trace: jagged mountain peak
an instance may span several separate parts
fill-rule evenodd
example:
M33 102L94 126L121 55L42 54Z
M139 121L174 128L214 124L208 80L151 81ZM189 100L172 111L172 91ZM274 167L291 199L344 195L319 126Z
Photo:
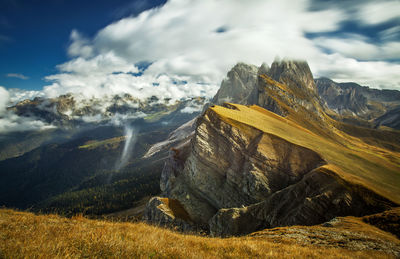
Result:
M213 99L213 103L221 104L225 102L232 102L248 104L252 104L256 102L257 98L257 92L256 87L259 68L253 65L249 65L241 62L239 62L227 73L227 78L222 81L221 86L217 93Z
M222 104L225 102L231 102L245 104L258 104L259 96L259 87L263 80L259 80L259 76L266 76L277 82L284 84L297 92L302 91L303 95L315 95L316 92L316 88L313 76L307 62L294 60L284 60L273 62L270 68L265 62L259 67L239 62L227 73L227 78L222 81L220 89L214 98L213 103L218 104Z
M306 61L294 60L285 60L278 61L274 61L272 64L268 74L270 77L276 81L292 86L296 85L296 87L301 88L305 88L313 91L317 91L316 90L314 79L310 67Z

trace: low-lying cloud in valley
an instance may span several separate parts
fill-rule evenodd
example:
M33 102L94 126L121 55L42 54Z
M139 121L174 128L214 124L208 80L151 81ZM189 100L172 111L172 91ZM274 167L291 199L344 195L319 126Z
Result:
M398 26L400 6L399 1L355 1L347 8L344 3L336 5L331 2L305 0L297 1L284 0L280 1L255 0L251 1L209 0L199 1L171 0L162 6L145 11L134 17L127 17L108 25L91 38L86 37L77 30L72 31L70 37L71 43L68 49L70 60L57 66L58 73L45 77L50 82L42 91L24 95L17 91L11 92L10 99L15 101L18 93L21 99L38 95L53 97L68 93L74 93L82 98L109 96L127 93L137 98L144 99L154 95L160 98L183 99L198 96L212 97L216 92L227 71L238 61L259 65L264 62L271 63L276 57L307 60L315 76L326 76L338 81L350 81L376 88L391 88L400 89L400 70L399 33ZM379 25L383 29L372 38L359 32L343 33L343 27L349 23L356 24L359 28L372 29Z

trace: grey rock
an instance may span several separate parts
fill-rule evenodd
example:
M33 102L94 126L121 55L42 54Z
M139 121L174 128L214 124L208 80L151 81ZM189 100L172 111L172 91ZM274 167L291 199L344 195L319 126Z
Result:
M227 78L222 81L221 86L214 98L213 97L212 103L219 104L226 102L240 103L247 104L253 104L257 102L257 90L255 86L257 85L257 78L258 68L253 65L249 65L242 63L238 63L227 73Z

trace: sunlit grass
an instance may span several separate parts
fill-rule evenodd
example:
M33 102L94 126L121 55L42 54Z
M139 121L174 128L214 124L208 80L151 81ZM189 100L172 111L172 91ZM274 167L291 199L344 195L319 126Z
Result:
M53 215L42 215L36 216L30 213L17 212L0 208L0 258L148 258L303 258L307 257L342 258L387 258L385 254L374 251L354 251L338 248L327 248L310 245L303 245L295 243L282 243L277 240L250 236L224 239L182 234L169 230L147 225L143 223L124 223L90 220L80 216L69 219Z
M349 178L362 184L382 195L398 203L400 202L400 154L395 152L369 145L354 137L348 135L333 127L330 128L330 138L326 138L317 133L298 125L288 116L289 120L257 106L246 106L235 104L231 104L238 109L231 109L220 106L215 106L209 109L215 112L226 122L246 132L246 127L250 126L266 133L275 135L295 144L308 148L317 152L330 164L336 165L340 170L342 176ZM329 126L329 120L326 125Z

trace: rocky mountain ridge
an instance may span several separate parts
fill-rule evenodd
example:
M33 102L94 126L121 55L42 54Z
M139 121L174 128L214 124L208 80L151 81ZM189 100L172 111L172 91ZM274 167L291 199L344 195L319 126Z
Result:
M387 120L377 119L387 114L392 114L397 113L400 106L400 91L394 90L383 90L373 89L353 83L338 83L326 78L320 78L315 80L317 87L319 96L325 101L326 105L340 115L346 117L355 117L366 121L370 121L372 126L376 127L381 125L391 127L396 129L400 129L394 120Z
M400 157L396 153L360 142L337 128L337 122L326 113L330 111L324 101L318 98L318 90L307 63L292 61L274 62L269 70L265 64L260 68L243 64L236 65L228 74L228 78L222 82L220 90L213 100L217 105L228 100L232 102L243 102L248 107L227 102L221 106L212 106L197 120L195 133L190 142L176 149L172 149L170 158L163 169L160 185L164 197L157 200L168 199L180 204L187 214L190 220L185 222L195 227L200 226L219 236L240 235L271 227L297 225L314 225L328 221L337 216L361 216L379 212L398 205L400 191L393 182L399 182ZM171 224L186 229L175 216L169 221L162 217L165 203L160 202L154 207L152 202L148 204L145 214L147 221L166 225ZM386 182L389 178L393 185L388 189L377 183L377 176ZM381 175L377 175L373 168L379 168ZM376 156L373 152L380 152L384 158ZM248 106L255 101L258 106ZM358 146L363 147L366 151L361 151ZM374 161L372 166L366 161ZM359 168L354 171L354 164ZM231 95L228 87L232 87Z

